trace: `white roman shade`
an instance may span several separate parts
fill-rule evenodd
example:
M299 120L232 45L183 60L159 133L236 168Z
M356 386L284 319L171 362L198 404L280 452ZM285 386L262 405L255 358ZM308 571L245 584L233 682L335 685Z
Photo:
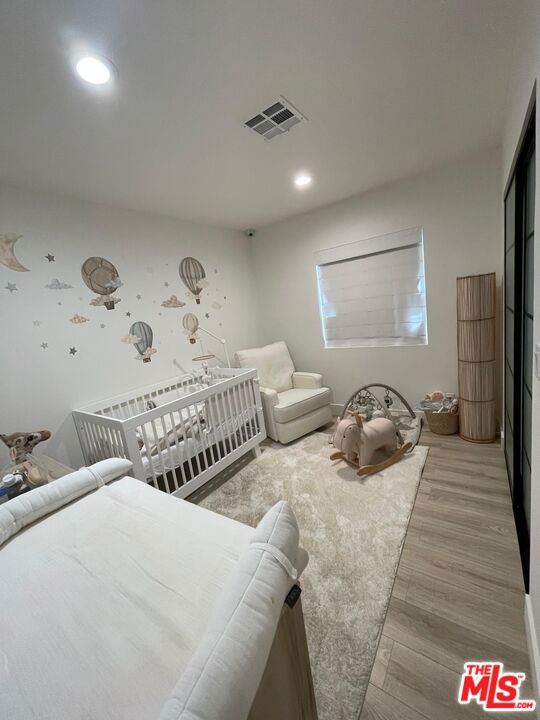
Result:
M427 344L427 326L422 228L413 228L316 252L316 263L320 309L325 348L335 348L366 346L418 345Z

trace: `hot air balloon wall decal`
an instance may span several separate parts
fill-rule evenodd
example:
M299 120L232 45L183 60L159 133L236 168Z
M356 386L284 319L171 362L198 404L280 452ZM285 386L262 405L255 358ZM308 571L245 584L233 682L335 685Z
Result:
M188 313L183 316L182 324L185 330L185 333L188 337L188 339L191 344L195 344L197 339L198 339L197 332L199 328L199 322L197 316L191 313Z
M195 298L197 304L200 304L200 293L208 284L205 271L201 263L195 258L189 256L182 259L179 265L179 273L180 277L189 291L188 296Z
M81 274L84 281L88 288L97 294L97 297L92 300L90 304L95 305L104 305L109 310L113 310L120 299L113 297L114 292L122 285L118 272L114 265L109 261L101 257L90 257L86 259L81 268Z
M231 366L230 359L225 338L219 337L210 331L200 326L197 316L191 313L188 313L184 315L182 322L184 328L184 332L187 336L190 343L194 345L199 338L197 334L198 330L202 332L218 341L223 347L225 354L227 365L230 369ZM202 346L202 338L201 341L201 348L204 356L205 354L204 348ZM195 360L204 358L192 358Z
M151 327L146 322L140 321L136 321L130 326L129 334L138 339L133 343L144 363L147 363L151 361L151 355L158 351L152 346L153 340L153 332Z

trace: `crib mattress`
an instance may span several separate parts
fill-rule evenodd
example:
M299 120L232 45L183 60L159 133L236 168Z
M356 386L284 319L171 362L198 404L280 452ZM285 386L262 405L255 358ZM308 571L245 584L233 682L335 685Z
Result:
M185 462L193 459L193 467L197 469L195 458L197 454L229 438L234 434L240 431L242 438L249 433L253 434L253 429L250 423L255 418L256 412L253 408L244 412L242 416L236 415L226 420L212 428L203 430L203 438L196 436L173 442L169 446L154 452L149 459L147 452L141 449L141 458L147 480L153 478L152 468L157 476L178 467ZM179 482L181 477L179 473Z
M196 648L222 588L253 533L253 529L153 489L131 478L123 478L40 520L16 535L0 551L0 595L3 601L0 616L0 704L3 716L12 720L73 720L98 718L102 720L154 720Z

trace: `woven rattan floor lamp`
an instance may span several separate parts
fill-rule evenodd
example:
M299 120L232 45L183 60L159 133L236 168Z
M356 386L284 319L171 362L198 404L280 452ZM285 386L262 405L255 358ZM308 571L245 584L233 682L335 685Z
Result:
M457 278L457 330L460 437L471 442L486 443L494 442L496 429L495 410L496 300L496 273L490 273Z

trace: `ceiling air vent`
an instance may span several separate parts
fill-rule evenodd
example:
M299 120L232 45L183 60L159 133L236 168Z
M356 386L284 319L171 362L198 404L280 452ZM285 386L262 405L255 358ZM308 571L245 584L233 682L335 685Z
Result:
M270 140L289 131L295 125L308 118L303 115L282 96L277 101L245 122L245 126L253 130L265 139Z

